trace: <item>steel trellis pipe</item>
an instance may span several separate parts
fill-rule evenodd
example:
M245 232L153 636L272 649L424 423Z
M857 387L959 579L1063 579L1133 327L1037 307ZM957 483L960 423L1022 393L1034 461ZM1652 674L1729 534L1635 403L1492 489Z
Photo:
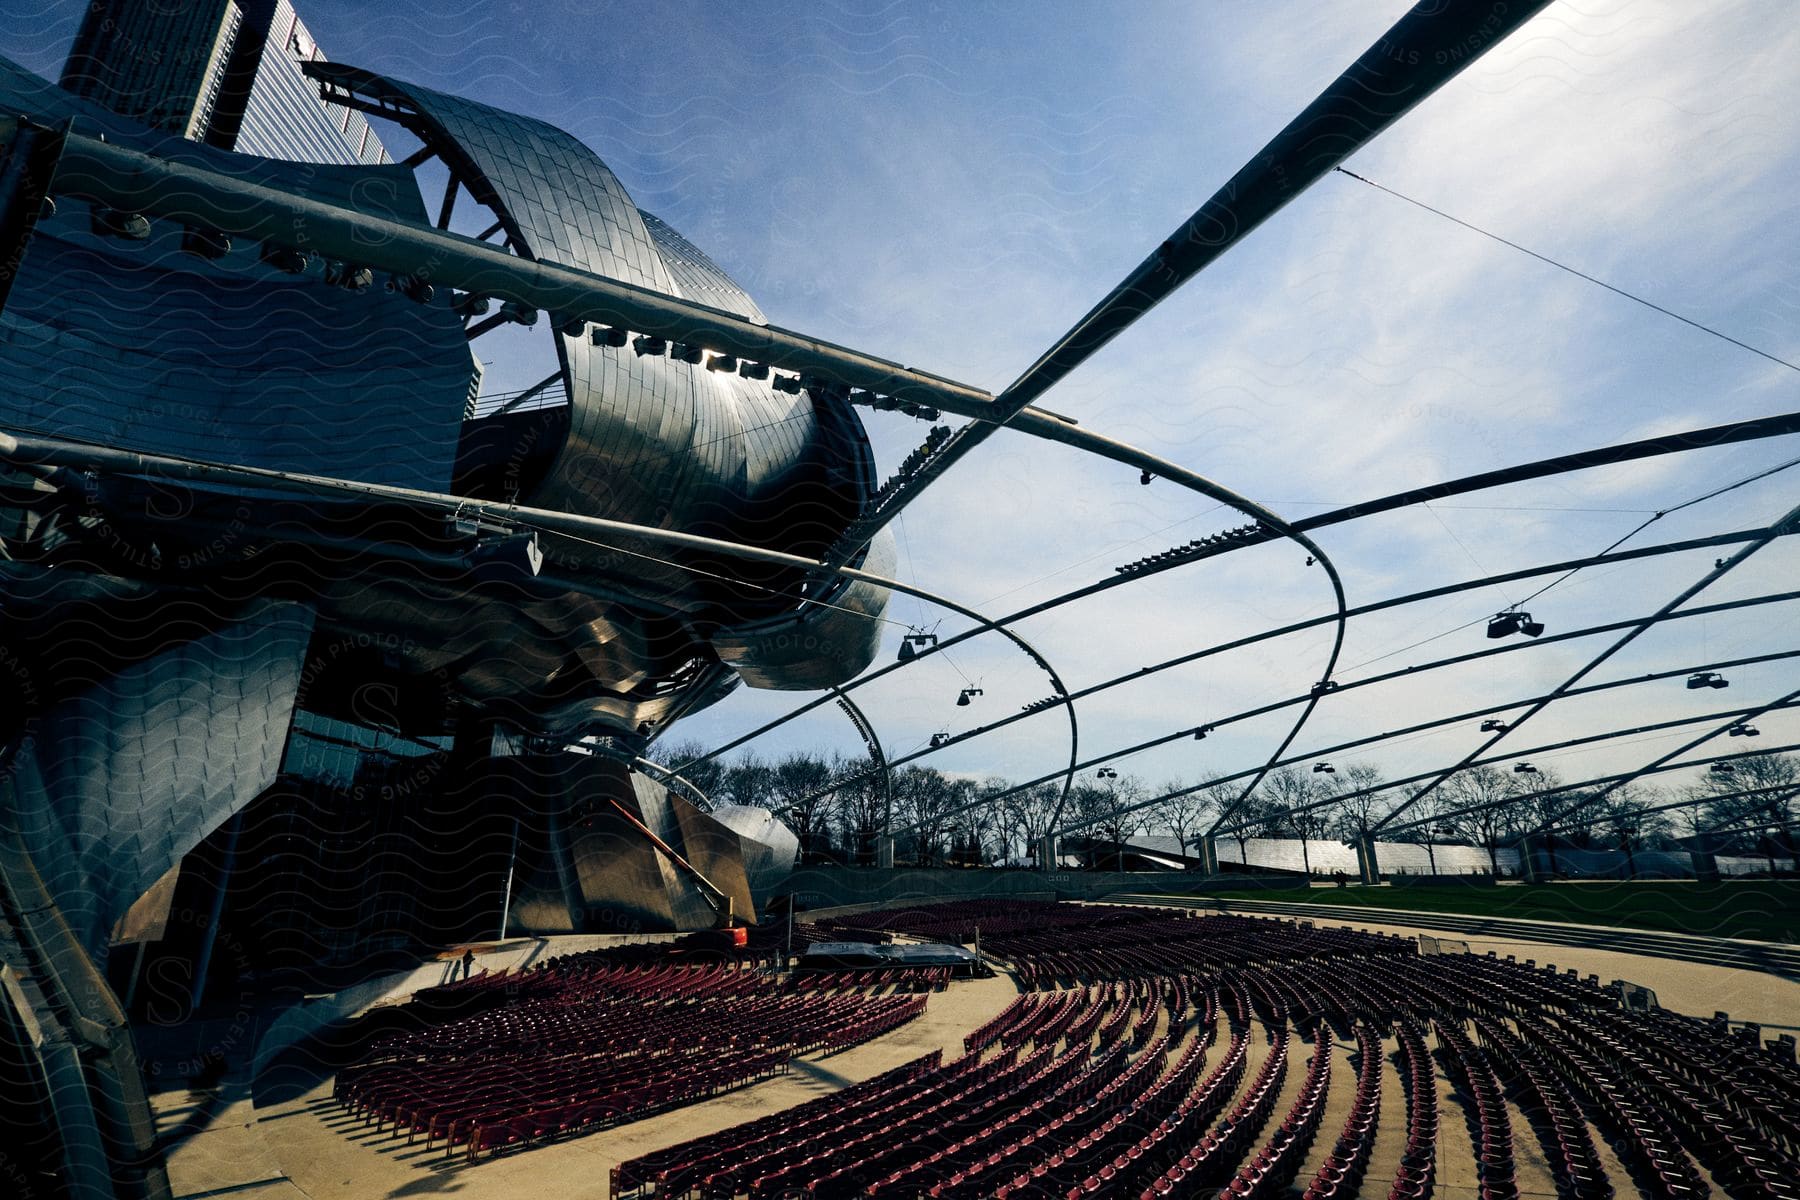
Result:
M1485 743L1474 750L1460 763L1448 769L1373 826L1369 834L1379 833L1401 814L1437 789L1449 776L1501 741L1551 704L1565 691L1597 668L1669 614L1785 533L1792 532L1800 517L1800 507L1796 507L1772 525L1767 533L1717 564L1697 582L1684 590L1577 671L1548 697L1539 701Z

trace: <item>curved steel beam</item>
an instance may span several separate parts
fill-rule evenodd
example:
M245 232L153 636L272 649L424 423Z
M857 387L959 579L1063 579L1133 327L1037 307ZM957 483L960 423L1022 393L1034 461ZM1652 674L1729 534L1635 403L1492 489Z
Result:
M628 750L610 747L595 742L592 747L597 751L625 763L629 766L650 776L666 787L672 784L677 785L699 801L702 808L709 811L713 808L713 801L706 793L690 780L671 768Z
M1342 684L1342 691L1383 683L1489 657L1525 651L1534 647L1629 627L1634 621L1627 619L1530 641L1511 643L1404 668ZM1506 711L1538 697L1524 697L1409 726L1314 749L1274 764L1279 767L1311 757L1325 756ZM1674 670L1576 689L1571 696L1634 683L1683 675L1699 669L1721 669L1800 656L1798 650L1682 667ZM1194 736L1197 730L1186 728L1108 752L1077 763L1077 772L1112 763L1138 753ZM1800 590L1739 599L1672 614L1669 620L1711 615L1746 607L1800 600ZM1208 731L1258 717L1307 700L1306 696L1293 696L1211 720L1202 728ZM1050 781L1062 772L1053 772L1000 790L947 813L953 816L991 802L1005 799ZM1120 811L1130 813L1222 781L1234 782L1251 774L1247 771L1210 780L1206 784L1165 793L1131 805ZM939 745L941 749L975 737L997 725L973 728ZM936 751L928 748L903 757L891 765L903 766Z
M1536 696L1519 698L1408 726L1313 749L1275 764L1281 766L1351 750L1500 713L1543 697ZM1800 650L1779 652L1687 666L1570 690L1568 696L1585 695L1610 689L1683 676L1700 669L1718 670L1800 657ZM1537 643L1522 643L1403 669L1345 685L1346 689L1390 681L1491 655L1525 650ZM1077 765L1082 771L1189 737L1193 731L1182 730L1098 756ZM1245 770L1146 799L1119 811L1129 813L1224 782L1234 782L1252 774ZM1733 601L1682 614L1698 616L1765 603L1783 602L1800 598L1800 593L1779 593L1771 596ZM1284 812L1303 812L1334 805L1345 799L1428 778L1431 771L1415 777L1290 808ZM1206 729L1250 719L1300 701L1304 697L1293 697L1210 721ZM1046 781L1042 777L993 794L988 800L1003 799ZM1630 625L1628 620L1565 635L1577 637ZM1208 830L1208 834L1234 831L1221 820ZM1066 833L1086 826L1070 826ZM1518 757L1532 752L1519 750Z
M1421 501L1438 500L1504 485L1583 469L1800 432L1800 411L1753 420L1708 427L1607 447L1601 447L1447 481L1355 504L1295 522L1294 528L1306 531L1400 508ZM1240 542L1201 549L1132 574L1110 577L1032 605L944 640L919 652L922 658L973 638L1001 625L1011 625L1085 598L1190 563L1272 539L1275 534L1246 533ZM1078 427L1056 416L1028 408L1009 427L1085 449L1091 445L1077 438ZM830 701L824 694L708 752L707 759L731 751ZM842 686L845 691L855 690L899 669L900 664L888 664ZM1271 637L1297 632L1321 622L1313 621L1268 632ZM1558 564L1551 570L1564 570L1612 558ZM1201 656L1250 644L1253 638L1203 652ZM1475 581L1470 587L1510 581L1508 576ZM1673 544L1676 549L1701 547L1698 542ZM1181 665L1197 656L1173 660L1167 665ZM1102 445L1092 445L1093 453L1106 453ZM1119 676L1120 684L1140 676ZM1443 592L1419 594L1422 600ZM958 735L949 745L973 735ZM1365 608L1352 611L1353 616L1372 610Z
M1716 761L1727 761L1795 747L1775 747L1768 751L1754 750L1679 763L1665 763L1648 771L1636 770L1528 793L1517 794L1441 812L1393 827L1389 832L1394 835L1428 824L1518 803L1523 795L1548 796L1593 785L1636 777L1642 774L1657 774L1690 766L1703 765ZM1280 816L1332 806L1347 800L1410 785L1433 775L1433 770L1402 779L1348 792L1306 805L1296 806L1273 815ZM1637 730L1615 730L1517 752L1521 755L1571 748L1630 735ZM1648 730L1698 723L1721 715L1717 712L1644 727ZM1472 767L1504 762L1516 756L1508 753L1470 763ZM1250 827L1252 823L1244 822L1218 832L1222 834L1234 834Z
M0 461L99 468L120 473L300 492L316 495L397 501L477 519L490 519L613 548L592 538L627 536L729 556L817 570L828 570L824 563L788 553L654 527L515 504L478 501L449 494L269 469L214 463L90 445L84 443L0 430ZM996 628L1044 670L1066 711L1070 728L1070 766L1064 789L1065 799L1072 782L1079 751L1078 721L1065 684L1046 658L1021 636L954 601L908 583L843 565L829 569L837 575L862 580L919 598L985 626ZM813 602L799 596L797 603Z
M882 791L883 819L883 836L892 837L892 770L874 725L858 705L838 688L833 688L837 703L864 741L873 767L878 775ZM794 802L797 806L804 803L820 793L815 792Z
M1732 718L1689 742L1652 760L1637 772L1575 801L1523 835L1529 837L1561 823L1579 811L1592 807L1614 791L1631 783L1642 774L1670 762L1707 741L1724 733L1734 724L1752 719L1774 709L1789 707L1800 694L1799 688L1776 700L1760 706L1742 710Z
M1661 774L1692 767L1708 766L1720 762L1734 762L1767 754L1777 754L1800 749L1800 742L1690 760L1685 762L1664 764L1649 771L1629 772L1595 777L1539 791L1481 803L1433 815L1431 821L1447 820L1477 812L1516 803L1527 796L1542 797L1561 794L1597 785L1602 785L1645 774ZM1428 822L1420 820L1396 828L1393 832L1398 833Z
M1672 598L1657 611L1636 624L1619 639L1579 669L1552 693L1538 701L1457 764L1449 768L1380 820L1368 832L1373 835L1390 825L1395 818L1435 791L1449 776L1501 741L1540 713L1564 693L1671 613L1779 537L1800 527L1800 505L1772 525L1768 532L1719 562L1699 580Z
M1423 0L1400 19L1093 308L992 402L997 421L1005 423L1288 203L1542 9L1549 0L1515 0L1510 4L1446 4L1439 0ZM958 431L928 466L899 490L863 536L870 536L994 431L991 424L971 424Z
M1562 572L1573 568L1626 561L1750 541L1771 531L1768 527L1548 564L1395 597L1348 610L1352 617L1497 583ZM1069 703L1170 668L1318 626L1334 618L1322 616L1224 643L1083 688L1068 697ZM1495 647L1342 684L1341 691L1474 659L1634 626L1640 619L1629 619L1506 646ZM1069 774L1196 734L1202 728L1245 719L1315 697L1290 697L1264 706L1188 728L1075 764ZM1048 710L1049 706L1011 715L957 735L933 748L914 752L895 761L892 765L901 766ZM1664 619L1681 619L1757 604L1800 599L1800 592L1784 592L1687 610ZM724 753L819 706L825 698L811 702L690 762L703 761ZM1054 778L1053 773L1007 789L952 811L951 816L1013 795ZM842 687L846 692L899 668L891 664ZM1159 795L1132 807L1129 811L1197 790L1192 788ZM1522 701L1510 701L1473 713L1478 716L1514 707ZM954 644L983 631L976 629L943 641L940 646ZM1669 674L1684 674L1694 668L1686 667ZM1207 833L1221 832L1217 824ZM1248 772L1226 778L1244 778Z
M1743 708L1678 718L1552 742L1471 762L1469 766L1489 765L1515 758L1529 757L1640 734L1679 728L1724 716L1736 719L1757 715L1768 709ZM1279 810L1251 822L1243 821L1211 828L1205 836L1231 835L1274 817L1281 817L1338 806L1346 801L1403 787L1434 776L1436 768L1411 776L1337 794ZM1589 694L1683 675L1693 668L1685 668L1596 685L1565 694ZM1223 782L1234 782L1251 774L1248 770L1168 793L1122 810L1129 813L1170 798L1188 795ZM1319 755L1374 742L1391 735L1383 734L1317 750L1285 760L1281 765L1291 765ZM1442 818L1442 813L1394 827L1395 833ZM1447 725L1450 721L1438 721L1396 732L1402 734ZM1800 657L1800 650L1762 656L1765 661ZM1095 823L1091 821L1071 826L1061 832L1076 832ZM1468 714L1460 714L1453 721L1468 720ZM1503 705L1483 711L1498 711L1511 705ZM1784 702L1777 707L1795 707Z

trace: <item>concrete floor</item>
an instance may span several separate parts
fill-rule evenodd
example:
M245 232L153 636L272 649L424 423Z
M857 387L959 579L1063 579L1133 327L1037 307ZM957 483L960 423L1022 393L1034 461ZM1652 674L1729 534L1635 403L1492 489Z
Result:
M386 1131L376 1134L331 1102L329 1079L291 1101L254 1107L245 1078L234 1076L207 1093L164 1092L155 1098L160 1127L184 1134L170 1154L169 1169L175 1197L230 1195L262 1200L361 1200L366 1197L450 1195L476 1200L550 1197L595 1200L608 1196L610 1171L622 1160L771 1113L878 1074L938 1047L947 1061L961 1053L963 1035L994 1016L1018 994L1011 977L954 982L946 992L931 994L924 1016L886 1035L833 1056L802 1058L783 1076L635 1123L469 1164ZM1768 1032L1792 1031L1800 1021L1800 985L1765 975L1616 953L1471 939L1471 950L1513 955L1651 986L1664 1007L1706 1015L1723 1008L1737 1019L1758 1020ZM1474 1160L1462 1104L1440 1071L1440 1148L1438 1197L1475 1200ZM1363 1194L1385 1194L1406 1133L1404 1099L1390 1038L1386 1043L1380 1131ZM1355 1093L1354 1042L1334 1044L1332 1080L1318 1137L1303 1161L1297 1186L1304 1186L1334 1142ZM1516 1109L1511 1114L1521 1190L1530 1197L1555 1195L1535 1132ZM1296 1038L1274 1120L1279 1121L1297 1094L1313 1046ZM1635 1191L1603 1139L1594 1139L1621 1197ZM1260 1029L1252 1039L1245 1086L1254 1078L1268 1052L1269 1041ZM1332 920L1324 923L1410 934L1409 928Z

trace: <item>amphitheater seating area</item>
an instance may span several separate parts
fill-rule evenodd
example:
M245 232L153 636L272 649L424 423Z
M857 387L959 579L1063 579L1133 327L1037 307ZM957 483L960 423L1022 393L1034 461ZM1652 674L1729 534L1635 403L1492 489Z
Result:
M983 949L1011 969L1023 992L1000 1013L966 1035L959 1058L931 1054L836 1094L622 1163L611 1180L614 1196L723 1197L1243 1197L1384 1195L1409 1200L1445 1193L1447 1171L1465 1179L1450 1194L1511 1200L1526 1173L1564 1197L1800 1197L1800 1069L1720 1022L1625 1007L1619 990L1565 971L1470 953L1423 955L1413 940L1297 922L1123 907L1006 903L970 902L849 918L857 928L963 941L979 923Z
M916 980L814 979L802 989L769 972L758 957L729 955L689 964L630 949L565 956L518 975L482 975L443 987L474 1014L381 1041L335 1079L334 1098L377 1129L390 1125L449 1153L461 1147L471 1160L486 1152L632 1120L781 1073L796 1054L845 1049L895 1028L923 1013L926 997L912 993Z

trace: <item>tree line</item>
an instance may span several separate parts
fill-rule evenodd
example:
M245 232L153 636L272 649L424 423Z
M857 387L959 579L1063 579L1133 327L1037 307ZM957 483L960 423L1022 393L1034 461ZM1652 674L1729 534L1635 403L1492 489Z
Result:
M881 832L895 830L896 863L924 866L1030 863L1057 810L1062 780L1022 787L1004 777L949 775L931 767L910 765L892 771L887 789L867 759L796 752L774 760L752 755L700 762L706 748L688 742L663 749L662 762L688 765L681 774L711 805L738 804L768 808L799 837L803 862L872 863ZM1661 786L1640 780L1612 788L1569 788L1552 765L1521 772L1486 766L1464 767L1395 819L1399 832L1379 831L1380 839L1420 843L1434 862L1436 846L1459 845L1484 848L1496 873L1499 849L1548 824L1561 845L1625 852L1677 848L1677 840L1703 834L1714 853L1764 855L1800 870L1794 832L1800 795L1800 758L1767 753L1736 759L1729 774L1709 772L1696 781ZM1059 827L1086 826L1085 834L1064 843L1087 850L1142 834L1171 836L1188 851L1225 811L1219 841L1235 841L1242 859L1252 838L1297 838L1308 872L1314 845L1329 841L1352 843L1375 828L1417 790L1413 785L1377 790L1388 778L1378 766L1362 761L1326 771L1288 765L1271 770L1247 797L1243 781L1166 779L1154 784L1130 772L1080 774L1064 803Z

